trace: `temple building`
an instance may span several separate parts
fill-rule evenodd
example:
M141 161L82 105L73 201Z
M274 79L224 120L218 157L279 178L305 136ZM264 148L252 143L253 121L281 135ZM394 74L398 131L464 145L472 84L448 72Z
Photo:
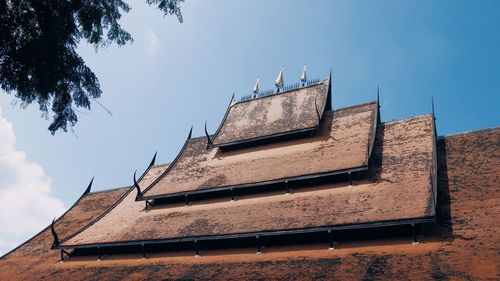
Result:
M381 121L379 100L337 109L332 102L332 78L308 80L304 69L300 84L284 86L282 72L276 82L277 90L260 92L258 81L253 94L236 101L233 96L217 132L211 134L205 129L205 136L193 137L191 129L181 150L170 163L156 164L156 154L144 172L130 176L130 186L91 193L91 183L73 206L34 237L0 258L0 280L156 280L197 279L206 280L233 279L256 280L266 279L400 280L500 280L500 223L497 217L500 211L500 127L446 136L437 136L434 113L386 122Z

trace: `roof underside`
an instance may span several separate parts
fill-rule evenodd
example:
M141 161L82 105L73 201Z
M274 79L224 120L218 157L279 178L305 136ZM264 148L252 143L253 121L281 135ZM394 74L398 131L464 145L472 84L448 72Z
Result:
M173 163L171 169L163 175L152 186L140 185L146 188L142 194L144 198L164 197L221 188L235 187L247 185L263 184L274 181L334 172L358 168L367 166L370 145L376 120L376 102L338 110L334 112L330 111L325 112L320 128L314 136L308 138L304 138L240 149L233 151L222 151L216 147L207 148L207 139L202 137L188 140L177 161Z
M238 102L231 105L218 131L213 140L213 144L217 146L221 146L249 141L257 139L292 133L300 131L317 129L319 122L318 114L322 117L328 99L329 79L326 79L318 84L282 93L245 101Z
M61 243L61 247L75 247L97 244L170 239L192 237L222 235L341 225L426 218L434 215L433 190L431 180L432 175L433 139L432 116L423 116L386 124L378 130L372 160L376 162L368 172L368 179L354 183L354 187L349 187L347 183L332 185L325 189L295 193L289 196L281 195L184 207L155 208L148 211L144 211L144 202L135 201L135 193L131 192L118 204L99 220L73 237ZM358 122L350 122L356 131ZM344 149L352 149L353 144L349 143ZM338 111L335 116L342 117L342 111ZM350 152L353 157L361 153ZM315 160L331 158L324 156ZM303 161L299 166L308 166ZM266 165L267 170L275 165ZM351 119L353 114L347 114ZM295 147L291 144L288 149ZM348 126L344 131L352 128Z

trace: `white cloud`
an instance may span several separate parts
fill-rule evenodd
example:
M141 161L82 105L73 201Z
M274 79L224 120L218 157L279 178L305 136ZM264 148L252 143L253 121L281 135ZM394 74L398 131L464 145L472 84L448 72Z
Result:
M15 146L16 139L13 126L9 121L2 117L1 107L0 110L0 255L4 254L11 249L23 242L49 224L53 218L60 215L64 210L64 206L61 200L50 196L51 180L45 173L42 167L35 163L28 161L25 152L17 150Z
M158 52L159 48L159 42L158 38L156 34L153 30L149 29L147 33L148 39L148 52L152 55L156 54Z

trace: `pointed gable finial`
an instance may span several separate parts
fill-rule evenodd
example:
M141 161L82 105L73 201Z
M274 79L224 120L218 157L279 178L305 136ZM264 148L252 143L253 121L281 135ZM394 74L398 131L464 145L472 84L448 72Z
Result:
M435 115L435 111L434 104L433 95L431 95L431 99L432 115L433 120L434 132L435 136L437 137L436 119Z
M255 85L253 89L253 96L254 98L257 97L257 96L259 92L259 83L260 79L258 77Z
M54 225L55 225L55 218L54 218L51 224L51 232L53 236L53 240L52 247L53 249L54 247L59 245L59 239L57 233L56 233Z
M380 98L379 89L379 85L377 85L377 98L376 102L377 110L376 108L377 112L377 124L380 124L381 123L380 108L381 107L380 104Z
M275 85L277 89L278 94L281 88L282 89L284 85L284 69L282 66L281 69L275 82Z
M140 197L141 191L136 179L136 172L138 171L134 171L133 179L134 183L134 187L136 188L137 192L136 196L136 200Z
M236 102L234 98L235 96L235 92L233 92L229 105L230 106L234 103Z
M302 86L304 86L307 81L307 66L305 63L302 74L300 77L300 81L302 82Z
M207 139L207 147L205 148L209 149L212 145L212 141L210 136L207 130L207 120L205 123L205 132Z
M379 85L377 85L377 104L379 104L380 97L379 94Z
M332 110L332 70L330 67L330 70L328 78L328 86L327 99L325 107L325 110Z
M90 193L93 182L94 181L94 177L93 176L89 184L83 194L83 195L87 195L86 194Z
M432 113L434 120L436 119L435 116L435 110L434 106L433 95L431 95L431 101Z
M192 135L193 126L192 125L188 135L187 139L191 139Z
M157 155L157 151L156 151L149 165L149 167L151 167L155 165Z

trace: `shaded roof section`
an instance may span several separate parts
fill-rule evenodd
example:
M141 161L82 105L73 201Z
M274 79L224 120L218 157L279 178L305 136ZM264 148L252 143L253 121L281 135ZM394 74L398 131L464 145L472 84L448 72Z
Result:
M320 83L281 93L238 102L230 105L221 125L213 139L213 145L222 147L257 140L257 139L268 138L316 129L319 125L319 117L323 116L324 110L332 107L326 104L332 99L329 96L331 92L330 79L326 79Z
M298 177L305 177L352 169L366 168L370 149L376 125L377 104L375 102L333 111L326 111L318 131L313 137L292 140L229 151L222 151L216 147L207 148L207 139L203 137L188 140L176 160L168 170L151 186L141 185L144 190L142 194L143 198L167 197L187 193L191 193L250 185L261 185L278 181L289 180Z
M216 236L272 231L290 230L319 227L358 224L426 218L434 216L435 212L432 176L434 146L433 121L431 116L421 116L402 121L385 124L378 131L373 154L376 164L369 171L369 180L355 182L354 187L349 187L347 183L332 185L325 189L296 193L289 196L280 195L200 205L152 209L144 212L144 203L135 201L135 194L130 194L119 204L98 221L75 236L61 243L61 247L78 247L89 245L135 241L165 240L195 237Z

